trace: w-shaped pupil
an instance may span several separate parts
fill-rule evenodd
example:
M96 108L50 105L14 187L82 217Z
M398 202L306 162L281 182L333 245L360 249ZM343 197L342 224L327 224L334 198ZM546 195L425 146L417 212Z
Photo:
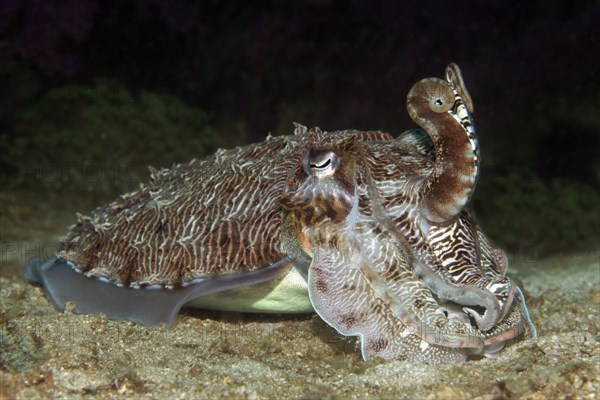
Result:
M317 168L321 169L325 168L330 165L331 161L331 159L327 159L324 163L320 164L315 164L311 163L310 166L313 168Z

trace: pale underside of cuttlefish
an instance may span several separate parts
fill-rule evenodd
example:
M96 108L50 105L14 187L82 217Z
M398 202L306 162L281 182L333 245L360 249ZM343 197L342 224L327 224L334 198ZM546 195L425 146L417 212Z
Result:
M218 152L212 156L152 173L150 183L78 220L67 235L57 256L44 263L32 262L25 271L29 280L41 283L56 306L63 310L67 301L74 301L78 313L103 313L114 319L124 319L145 324L172 323L182 306L256 312L317 312L322 319L342 334L360 336L363 357L434 362L457 362L472 356L493 354L514 338L535 336L520 289L506 276L507 258L502 251L493 247L465 209L475 187L480 161L478 144L471 117L473 105L456 64L447 67L445 79L429 78L418 82L407 95L408 113L422 129L409 130L396 139L383 132L346 130L329 133L297 125L293 136L268 137L265 142Z

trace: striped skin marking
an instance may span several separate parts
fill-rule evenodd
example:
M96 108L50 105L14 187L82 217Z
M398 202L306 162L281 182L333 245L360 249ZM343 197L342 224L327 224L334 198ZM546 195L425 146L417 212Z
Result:
M428 233L427 240L429 245L450 277L449 284L460 286L470 286L482 288L494 295L498 305L483 303L479 305L485 306L485 313L481 314L470 308L465 308L477 321L482 330L488 330L504 318L513 301L515 290L513 283L503 273L491 268L487 272L482 268L483 256L490 257L490 251L483 248L490 245L486 242L483 246L479 241L480 235L472 218L464 211L453 223L445 226L432 226ZM482 256L482 250L489 252Z
M460 69L456 63L450 63L447 67L445 71L445 77L448 82L452 83L453 89L457 95L461 98L466 108L469 113L474 113L474 107L472 99L469 93L466 88Z

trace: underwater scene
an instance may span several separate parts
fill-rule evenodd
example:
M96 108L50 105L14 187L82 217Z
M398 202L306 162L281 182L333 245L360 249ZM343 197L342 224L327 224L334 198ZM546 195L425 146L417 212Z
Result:
M231 398L235 399L312 398L500 399L597 398L600 391L600 121L600 4L575 1L535 1L516 4L429 1L421 3L320 0L277 2L114 0L39 1L5 0L0 7L0 398Z

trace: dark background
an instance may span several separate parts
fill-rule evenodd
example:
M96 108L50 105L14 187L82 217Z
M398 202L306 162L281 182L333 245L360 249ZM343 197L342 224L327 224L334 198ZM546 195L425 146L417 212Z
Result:
M474 117L482 148L483 169L472 207L484 229L517 260L598 248L600 221L600 5L592 1L463 2L459 1L302 1L2 0L0 6L0 161L2 191L56 197L92 195L97 206L146 179L148 164L160 167L208 154L218 148L261 141L269 131L276 135L292 133L292 121L332 131L351 128L387 131L395 135L414 126L405 109L405 97L412 84L424 77L442 76L445 66L452 61L459 63L476 107Z

